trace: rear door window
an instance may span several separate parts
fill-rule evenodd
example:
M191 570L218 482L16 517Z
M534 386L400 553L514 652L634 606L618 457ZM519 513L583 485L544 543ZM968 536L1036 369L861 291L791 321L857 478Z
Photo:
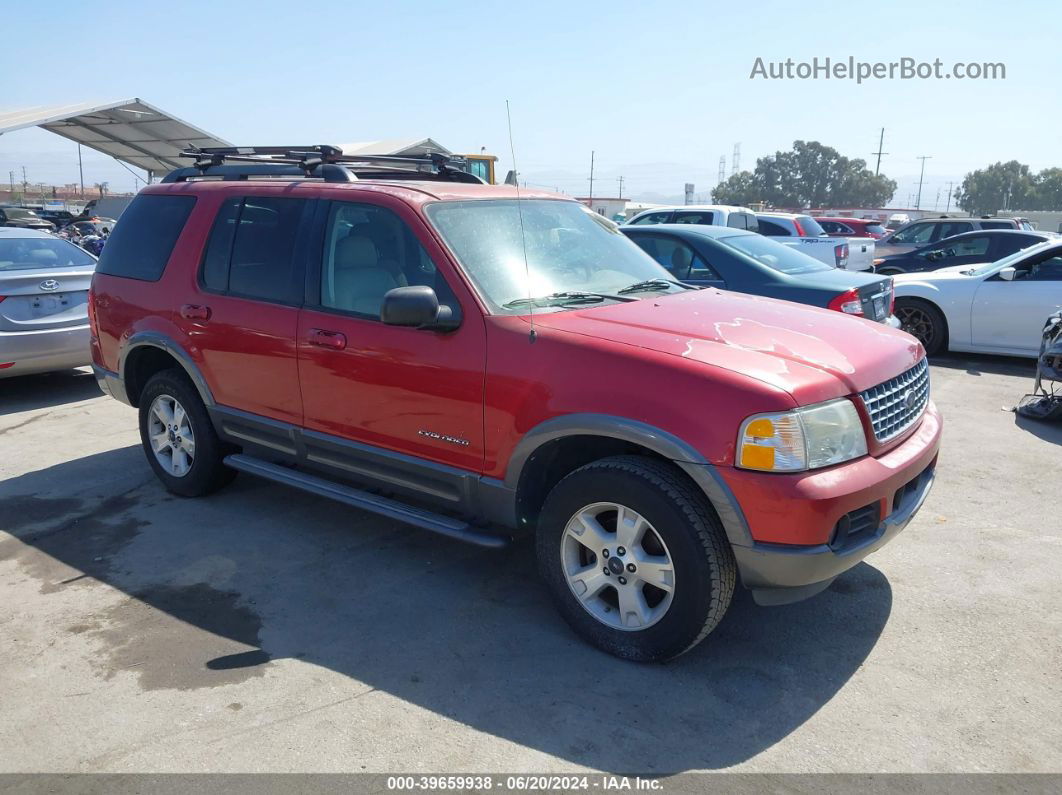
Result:
M774 222L759 218L758 221L759 228L758 230L761 235L770 236L790 236L789 230L782 226Z
M938 231L932 240L939 240L973 230L973 225L968 222L945 222L937 225Z
M895 233L889 242L896 244L904 244L921 245L930 242L934 231L938 225L934 223L925 223L912 225Z
M303 270L296 254L298 241L308 230L312 204L304 199L272 197L244 197L231 199L222 204L210 236L201 269L200 282L205 288L242 297L289 304L300 304L305 290Z
M123 214L121 224L117 224L108 238L97 267L98 273L147 281L156 281L160 279L174 247L195 204L196 197L158 194L142 194L133 199Z

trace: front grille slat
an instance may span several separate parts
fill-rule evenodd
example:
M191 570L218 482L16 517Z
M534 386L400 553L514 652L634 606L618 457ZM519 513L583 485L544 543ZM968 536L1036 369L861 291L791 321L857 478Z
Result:
M871 421L876 440L883 443L897 436L913 425L921 416L929 400L930 388L928 362L924 358L913 367L896 377L863 391L860 395Z

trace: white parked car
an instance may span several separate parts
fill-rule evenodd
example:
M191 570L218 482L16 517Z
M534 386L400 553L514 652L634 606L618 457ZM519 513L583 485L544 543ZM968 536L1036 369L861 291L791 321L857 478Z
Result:
M759 232L831 266L849 270L867 271L873 268L875 240L869 237L854 237L850 238L830 237L817 221L811 215L779 212L757 213Z
M758 231L756 215L752 210L746 207L729 205L687 205L681 206L652 208L639 213L626 222L629 225L642 225L668 223L682 223L721 226Z
M1051 240L1022 250L995 262L978 266L960 265L929 272L894 276L895 313L903 329L919 339L930 355L946 350L1036 357L1038 353L1045 319L1062 307L1062 242Z

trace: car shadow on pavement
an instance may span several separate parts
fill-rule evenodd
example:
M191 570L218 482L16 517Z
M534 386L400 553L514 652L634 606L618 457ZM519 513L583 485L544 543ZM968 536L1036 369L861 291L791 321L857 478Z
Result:
M1041 439L1055 444L1062 445L1062 422L1055 420L1051 421L1039 420L1015 414L1015 424L1020 428Z
M871 565L860 564L811 601L761 609L742 591L719 628L692 652L667 665L642 665L617 660L578 641L554 611L536 572L532 545L525 541L501 552L481 550L245 476L210 499L186 500L169 496L151 476L139 448L132 446L70 461L0 483L0 528L13 536L0 541L0 560L15 558L46 594L69 588L116 588L121 598L99 590L75 603L112 605L69 617L68 631L89 638L101 680L123 672L146 690L207 688L249 681L283 657L323 667L483 732L575 764L616 772L668 773L735 766L780 741L808 720L848 682L871 652L891 613L892 595L888 580ZM367 690L352 681L350 698Z
M0 379L0 416L36 409L48 408L96 397L102 394L91 371L84 369L79 369L32 375L18 376Z
M1035 378L1036 360L1031 358L997 355L981 354L948 353L932 357L930 361L930 365L957 370L963 370L969 374L977 376L984 374L1001 375Z

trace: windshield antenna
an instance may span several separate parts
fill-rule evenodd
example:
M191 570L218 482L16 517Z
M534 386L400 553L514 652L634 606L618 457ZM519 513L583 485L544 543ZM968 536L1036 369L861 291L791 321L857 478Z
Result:
M513 164L513 182L516 192L516 201L520 226L522 250L525 268L525 275L528 291L528 311L530 323L529 342L534 343L537 337L534 322L533 304L534 300L527 255L519 182L519 172L517 166L513 141L509 99L505 100L510 148Z

